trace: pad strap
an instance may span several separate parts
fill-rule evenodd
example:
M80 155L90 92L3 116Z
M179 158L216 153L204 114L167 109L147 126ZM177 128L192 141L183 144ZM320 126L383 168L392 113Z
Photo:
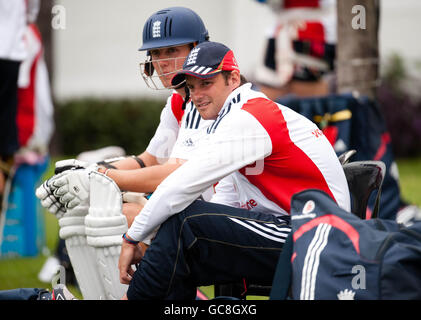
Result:
M137 162L141 168L142 168L146 167L145 163L138 157L134 155L130 156L136 161L137 161Z
M118 168L111 164L113 163L113 162L124 159L124 157L120 158L108 159L98 162L97 161L97 165L102 166L108 169L116 169ZM139 165L142 168L146 167L145 163L138 157L134 155L129 156L134 159Z
M118 169L115 166L110 163L109 163L105 161L101 161L97 163L97 165L102 166L108 169Z

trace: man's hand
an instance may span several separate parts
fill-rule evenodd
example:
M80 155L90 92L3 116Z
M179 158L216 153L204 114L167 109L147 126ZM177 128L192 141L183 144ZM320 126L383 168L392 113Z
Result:
M120 274L120 282L123 284L129 284L132 279L133 275L135 271L131 267L132 265L140 262L143 257L144 253L144 249L140 246L127 243L123 241L118 266Z

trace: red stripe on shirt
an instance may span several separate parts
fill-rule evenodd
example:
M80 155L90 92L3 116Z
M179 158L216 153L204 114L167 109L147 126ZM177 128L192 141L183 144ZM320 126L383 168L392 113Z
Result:
M256 98L248 101L242 108L256 118L265 129L271 138L272 144L272 153L264 159L264 165L263 172L258 175L245 175L246 167L254 167L254 164L243 168L239 170L247 179L261 191L266 198L272 201L289 213L291 198L295 193L311 188L324 191L334 199L333 195L329 188L327 183L319 169L309 157L299 148L292 141L283 115L277 104L272 101L262 98Z
M177 93L173 93L172 96L171 101L171 105L172 111L174 115L178 122L179 126L181 125L181 120L184 113L184 111L182 108L184 101L183 97L179 94Z

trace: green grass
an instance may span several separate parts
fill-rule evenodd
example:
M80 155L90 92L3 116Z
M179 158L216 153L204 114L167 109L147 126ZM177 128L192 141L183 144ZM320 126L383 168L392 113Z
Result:
M415 158L411 159L399 159L397 162L399 170L400 180L401 193L404 200L421 207L421 191L420 193L421 185L421 158Z
M38 274L48 255L41 255L37 257L26 258L0 259L0 290L28 287L34 287L47 288L51 289L51 284L45 283L38 280ZM402 197L406 200L421 207L421 195L420 191L421 183L421 158L415 159L401 159L397 161L400 177L400 181ZM57 220L52 214L45 212L46 234L46 244L49 252L54 252L58 242L58 225ZM201 288L206 295L211 298L213 297L213 288L210 286ZM82 298L80 292L75 288L70 286L69 288L78 298ZM44 176L48 177L52 175L52 168L49 168ZM249 297L252 299L260 299L263 297Z
M58 233L59 229L58 222L55 216L45 210L43 214L44 217L46 233L45 238L45 244L46 246L41 254L35 257L30 257L4 258L0 259L0 290L5 290L19 288L44 288L51 289L51 284L42 282L38 278L38 274L49 255L55 252L58 242ZM50 165L43 176L42 181L53 175L54 167ZM78 289L70 285L69 288L78 298L82 297ZM59 158L53 160L54 162L61 159Z

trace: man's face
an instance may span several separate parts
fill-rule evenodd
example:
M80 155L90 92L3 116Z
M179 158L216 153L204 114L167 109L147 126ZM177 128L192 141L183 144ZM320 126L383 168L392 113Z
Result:
M154 49L150 51L151 56L153 65L164 87L169 88L171 87L171 80L175 72L182 69L183 64L185 59L189 53L191 49L189 44L184 45L165 48L158 49Z
M186 84L190 92L190 96L195 106L203 119L207 120L216 119L228 96L238 85L232 78L232 74L226 82L224 78L220 72L215 76L208 79L200 79L186 74Z

